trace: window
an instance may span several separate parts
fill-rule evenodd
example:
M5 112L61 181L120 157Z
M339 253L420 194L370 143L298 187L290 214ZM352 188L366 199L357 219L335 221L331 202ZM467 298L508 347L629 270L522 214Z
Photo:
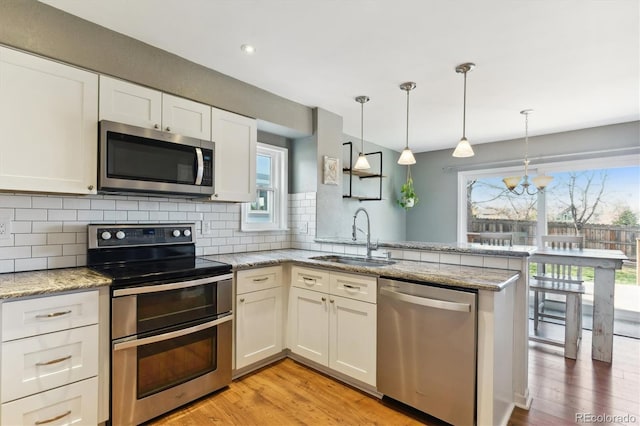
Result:
M287 226L287 149L259 143L257 147L256 170L256 196L253 202L242 204L241 231L248 231L286 230Z

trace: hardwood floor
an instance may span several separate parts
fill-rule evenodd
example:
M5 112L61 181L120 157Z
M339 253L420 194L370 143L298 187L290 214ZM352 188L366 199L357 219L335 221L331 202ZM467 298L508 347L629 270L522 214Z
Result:
M349 387L291 360L286 359L235 381L227 388L154 420L150 425L166 425L197 426L209 424L238 425L420 425L444 425L440 421L392 401L380 400ZM594 423L586 420L586 414L616 416L597 423L640 424L640 340L614 336L614 360L611 365L590 359L590 332L585 332L577 360L565 359L560 348L532 343L529 352L530 375L528 384L534 400L530 410L515 409L509 422L509 426L576 424L576 413L585 413L584 423Z

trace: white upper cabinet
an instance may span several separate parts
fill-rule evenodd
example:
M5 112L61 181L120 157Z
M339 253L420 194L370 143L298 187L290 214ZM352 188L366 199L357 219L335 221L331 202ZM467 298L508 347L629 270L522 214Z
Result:
M97 159L98 75L89 72L0 46L0 189L4 190L88 194L96 194Z
M199 103L167 94L163 94L162 108L163 130L208 141L211 140L211 107L207 105Z
M215 144L215 177L214 184L215 192L211 199L217 201L249 202L254 200L256 196L256 158L257 136L257 123L255 119L249 118L212 107L212 140Z
M211 140L211 106L163 93L159 91L121 80L105 76L100 76L100 119L124 123L146 128L151 128L170 132L205 140Z

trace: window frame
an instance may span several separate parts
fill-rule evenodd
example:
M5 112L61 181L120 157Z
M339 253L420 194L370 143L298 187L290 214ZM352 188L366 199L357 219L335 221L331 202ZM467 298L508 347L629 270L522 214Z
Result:
M629 155L587 159L556 161L529 166L529 176L545 173L565 172L576 170L599 169L636 166L640 165L640 154L629 154ZM457 212L457 243L467 243L467 193L466 184L468 180L475 178L505 177L524 173L523 165L517 166L501 167L486 169L458 171L457 198L458 207ZM541 244L541 236L547 234L547 222L546 199L544 191L542 196L537 197L537 238L537 246Z
M247 221L251 212L251 202L241 203L241 218L240 231L245 232L268 231L286 231L288 228L287 224L288 212L288 149L276 146L258 142L256 148L256 160L258 156L269 156L271 160L272 181L269 187L258 185L256 175L256 197L258 190L265 189L269 191L273 191L274 199L272 205L273 211L260 212L256 213L262 215L268 214L271 219L267 222L255 222Z

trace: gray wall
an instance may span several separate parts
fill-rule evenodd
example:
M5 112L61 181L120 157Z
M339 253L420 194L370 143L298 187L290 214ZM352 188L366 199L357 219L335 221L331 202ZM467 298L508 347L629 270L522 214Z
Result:
M312 134L312 109L194 63L172 54L79 18L34 0L0 0L0 43L101 73L114 76L233 112L265 121L290 130L301 137Z
M392 241L406 241L406 211L396 204L400 194L400 187L406 179L406 166L401 166L396 163L400 153L366 141L363 149L368 153L382 151L382 175L382 201L360 201L353 199L342 199L342 214L334 223L335 231L339 237L350 238L353 215L359 207L365 208L370 216L371 224L371 240ZM374 196L379 195L379 180L375 178L361 179L354 177L352 181L352 191L353 195ZM342 142L353 141L352 159L354 163L360 150L359 138L343 135ZM378 155L368 157L372 170L377 172L379 168ZM364 230L367 222L360 214L357 220L357 226ZM343 151L343 163L347 167L348 159L348 149L346 145ZM348 176L343 176L343 193L348 193ZM358 232L358 240L365 237Z
M458 171L467 170L476 170L521 165L524 154L524 139L518 139L474 145L475 156L467 159L456 159L451 156L453 149L421 153L416 155L417 164L411 169L420 203L407 213L407 234L410 240L436 242L454 242L457 238L457 187ZM529 138L529 155L533 165L552 162L594 158L601 158L640 152L640 121L539 136Z

